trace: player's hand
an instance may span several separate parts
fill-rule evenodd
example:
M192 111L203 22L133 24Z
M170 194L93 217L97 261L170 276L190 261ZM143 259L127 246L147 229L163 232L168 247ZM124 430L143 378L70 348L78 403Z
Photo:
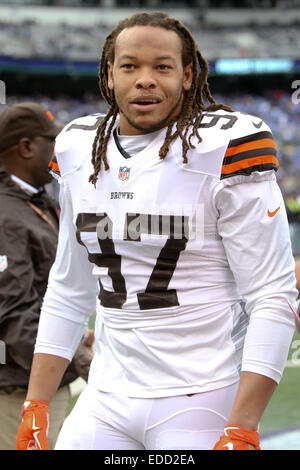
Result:
M90 369L90 365L94 355L93 347L94 339L94 330L88 330L84 338L80 343L78 348L74 356L73 361L75 369L78 375L86 381L88 380L89 371Z
M227 426L224 428L224 432L219 441L214 446L213 450L260 450L259 435L257 431L249 430L239 426Z
M17 432L16 445L16 450L49 450L49 446L47 438L49 419L49 407L48 402L35 400L30 401L25 401L22 407L21 413L22 417L22 421Z

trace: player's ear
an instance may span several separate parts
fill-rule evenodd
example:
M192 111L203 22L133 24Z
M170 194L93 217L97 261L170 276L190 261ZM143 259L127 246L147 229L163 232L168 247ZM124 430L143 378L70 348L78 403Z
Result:
M192 63L190 63L184 68L184 72L183 89L187 92L190 88L192 84L193 74L192 67Z
M111 90L113 90L114 86L113 85L113 66L109 61L107 64L107 74L108 80L107 78L108 88Z

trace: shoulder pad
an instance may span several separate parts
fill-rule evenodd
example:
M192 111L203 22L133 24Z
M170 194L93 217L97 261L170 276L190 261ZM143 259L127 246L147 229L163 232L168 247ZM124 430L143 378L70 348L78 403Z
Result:
M93 142L100 122L105 117L101 113L78 118L72 121L66 125L56 139L55 149L55 153L52 160L49 165L50 170L54 177L60 177L74 170L79 167L88 155L91 155Z
M204 112L203 117L198 128L198 132L202 140L199 142L196 136L192 137L191 142L195 148L189 152L188 162L186 166L186 169L208 173L222 179L238 174L248 175L255 171L263 171L273 169L278 170L278 161L276 157L276 146L273 140L271 130L260 118L247 114L239 112L231 112L223 110L219 110L214 112Z

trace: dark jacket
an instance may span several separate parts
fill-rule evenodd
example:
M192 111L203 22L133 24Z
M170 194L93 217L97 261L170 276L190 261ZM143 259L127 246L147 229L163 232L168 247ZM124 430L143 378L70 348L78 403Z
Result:
M27 387L28 383L39 319L41 305L47 285L49 271L54 261L57 244L57 234L53 226L58 227L58 218L52 201L45 191L31 196L24 191L11 179L9 174L0 169L0 339L5 343L6 363L0 366L0 387L15 386ZM70 365L60 385L71 382L78 376ZM45 220L45 215L48 219L49 223Z

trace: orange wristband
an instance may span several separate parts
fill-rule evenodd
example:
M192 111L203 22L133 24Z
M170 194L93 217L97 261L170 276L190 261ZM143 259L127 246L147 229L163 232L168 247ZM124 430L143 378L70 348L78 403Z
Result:
M219 441L214 446L213 450L249 450L248 444L252 445L256 450L260 450L260 444L258 431L248 430L240 426L226 426L224 429L224 434L221 436Z

